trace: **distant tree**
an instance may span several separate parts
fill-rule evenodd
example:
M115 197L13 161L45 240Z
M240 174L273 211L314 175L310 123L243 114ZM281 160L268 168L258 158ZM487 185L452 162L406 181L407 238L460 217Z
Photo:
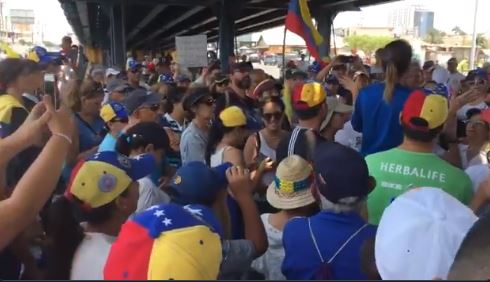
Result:
M50 41L43 41L43 45L48 48L56 47L58 45Z
M443 39L446 34L436 29L433 29L429 30L424 40L425 41L432 44L441 44L443 43Z
M485 37L483 33L479 33L478 35L477 33L476 44L477 46L484 49L488 46L488 42L486 37Z
M387 36L379 36L357 35L353 35L346 38L345 41L351 49L355 49L362 50L367 56L371 56L377 49L383 47L395 39L391 37Z
M456 35L464 36L467 35L459 26L455 26L452 30L452 32Z

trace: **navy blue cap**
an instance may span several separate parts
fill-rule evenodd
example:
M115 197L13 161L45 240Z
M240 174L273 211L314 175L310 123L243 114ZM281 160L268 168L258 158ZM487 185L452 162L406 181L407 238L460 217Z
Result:
M176 193L170 193L174 202L185 205L191 204L212 203L216 197L219 191L226 188L228 184L225 171L233 165L228 162L214 168L210 168L204 163L195 161L182 166L176 173L170 185Z
M162 98L159 94L155 93L149 93L143 89L136 89L129 93L123 102L123 103L127 110L129 115L133 114L137 109L143 106L149 106L161 103Z
M360 200L366 197L371 191L369 183L369 173L367 164L363 157L356 151L350 148L337 143L329 142L323 142L317 146L313 159L318 188L321 194L328 200L334 203L347 204L340 201L343 199L353 197Z
M334 84L339 85L339 82L336 76L332 75L330 75L326 78L325 82L326 80L326 83L330 84Z

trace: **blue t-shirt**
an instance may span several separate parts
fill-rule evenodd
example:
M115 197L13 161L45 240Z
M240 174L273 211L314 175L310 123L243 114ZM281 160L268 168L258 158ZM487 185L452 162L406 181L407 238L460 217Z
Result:
M390 103L386 103L383 97L385 87L385 83L377 83L368 86L362 89L359 94L356 101L354 111L351 122L354 130L363 134L361 152L364 156L379 152L388 150L398 146L403 142L403 130L400 121L400 113L412 90L397 84L395 88L393 97Z
M108 132L99 146L98 151L99 152L112 151L116 151L116 148L117 138L116 138L109 133Z
M100 144L102 140L101 134L104 128L104 122L101 118L97 118L90 124L82 120L80 116L76 113L76 121L79 133L79 152L81 153L91 149L96 146Z
M283 232L283 242L285 253L285 257L282 266L282 272L288 280L312 280L322 263L319 255L316 249L309 231L308 218L304 217L292 218L286 225ZM312 230L321 253L325 261L328 261L353 234L367 223L358 215L354 213L346 214L339 214L323 211L310 218ZM368 225L359 232L344 248L335 258L331 264L331 269L333 280L366 280L367 276L361 271L361 248L366 239L374 237L376 232L376 226Z

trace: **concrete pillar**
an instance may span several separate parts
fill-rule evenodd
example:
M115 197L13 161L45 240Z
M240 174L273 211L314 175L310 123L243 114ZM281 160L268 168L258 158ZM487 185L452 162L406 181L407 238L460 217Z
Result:
M118 66L123 70L126 62L126 52L125 27L125 22L124 18L125 14L124 9L124 4L115 4L111 6L109 15L110 23L111 44L110 45L111 62L113 66Z
M322 8L312 10L313 16L317 22L318 29L319 33L323 36L324 40L319 49L319 53L322 58L330 55L330 49L332 48L330 40L331 36L331 32L333 21L337 13L337 12L330 9Z
M232 13L232 1L223 1L220 5L218 10L219 30L219 58L221 63L221 67L224 72L228 71L229 63L229 58L234 52L234 39L235 35L234 24L234 19Z

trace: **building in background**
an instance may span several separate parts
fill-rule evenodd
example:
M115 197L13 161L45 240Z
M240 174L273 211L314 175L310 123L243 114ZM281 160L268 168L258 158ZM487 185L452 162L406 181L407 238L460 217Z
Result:
M430 30L433 29L434 23L434 12L427 9L420 5L411 5L409 6L403 6L393 9L390 13L388 19L388 25L394 28L397 34L403 36L412 36L416 38L421 38L427 35Z
M10 9L8 19L10 26L9 30L16 40L22 40L33 43L34 41L35 27L34 29L35 19L34 10L30 9Z

